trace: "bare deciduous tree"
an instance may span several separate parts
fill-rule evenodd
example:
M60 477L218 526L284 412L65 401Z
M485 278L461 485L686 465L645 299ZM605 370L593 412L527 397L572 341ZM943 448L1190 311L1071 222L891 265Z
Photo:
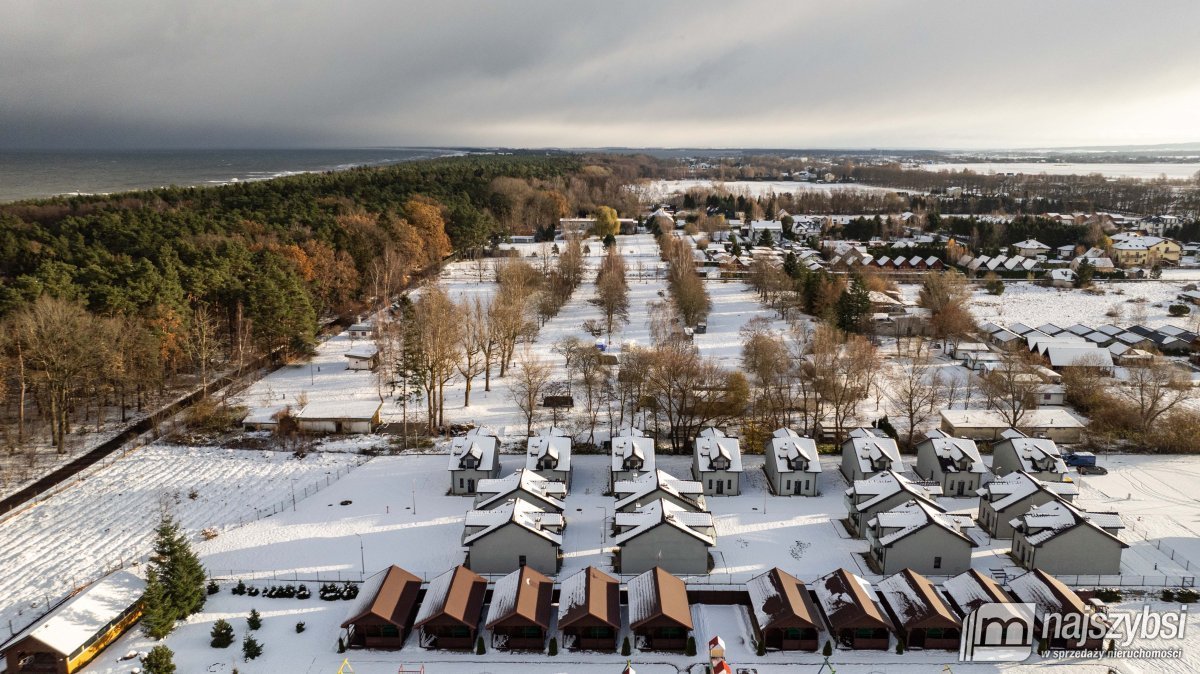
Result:
M899 412L905 422L905 446L911 449L918 426L925 419L935 413L945 400L946 388L936 365L927 352L923 353L919 347L907 363L899 363L886 379L884 394L893 408Z
M536 357L528 347L518 355L513 371L513 378L509 385L510 395L515 404L525 417L527 425L527 435L532 433L532 427L542 398L549 388L552 371L551 364Z
M986 398L990 407L996 410L1009 425L1018 429L1027 411L1035 406L1038 392L1043 383L1036 370L1038 364L1033 355L1023 350L1003 352L996 367L979 377L979 387Z
M1178 366L1159 357L1126 367L1127 376L1121 384L1111 389L1118 398L1131 404L1140 421L1142 433L1149 433L1157 420L1167 413L1183 404L1194 396L1194 391L1187 373Z

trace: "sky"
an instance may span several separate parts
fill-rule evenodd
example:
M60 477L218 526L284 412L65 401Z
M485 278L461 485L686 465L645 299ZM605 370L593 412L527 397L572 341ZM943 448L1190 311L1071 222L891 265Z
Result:
M447 146L560 147L991 148L1200 142L1200 3L1193 0L941 0L625 1L530 0L458 1L165 0L86 2L47 0L0 0L0 148L71 149Z

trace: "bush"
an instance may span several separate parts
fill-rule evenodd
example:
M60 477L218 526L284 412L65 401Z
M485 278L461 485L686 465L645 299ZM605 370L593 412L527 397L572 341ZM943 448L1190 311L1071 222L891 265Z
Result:
M207 594L212 595L219 593L219 588L218 584L214 581L210 580L207 586Z
M165 646L159 645L153 648L142 660L143 670L144 674L174 674L176 671L176 667L173 661L173 651Z
M262 624L261 616L257 610L252 608L252 609L247 619L247 623L250 630L258 630Z
M254 586L249 586L246 591L247 595L252 597L259 596L260 590Z
M1002 295L1005 289L1004 284L999 278L991 278L983 285L987 293L996 296Z
M211 641L210 644L212 648L226 648L234 642L235 636L232 626L225 619L218 619L214 624L210 632Z
M232 594L237 595L245 595L247 592L247 588L244 582L239 579L235 587L231 591Z
M756 655L760 657L765 656L766 652L765 640L759 639L756 644Z
M1115 588L1102 588L1096 590L1094 597L1108 603L1114 603L1122 601L1123 596L1120 590Z
M263 651L262 647L253 636L245 636L243 643L243 657L247 660L252 660L260 656Z
M631 647L630 640L628 636L626 636L623 641L621 649L621 656L631 656Z
M557 640L554 636L550 639L548 652L549 656L556 656L558 653L558 645Z
M1175 602L1175 592L1168 588L1169 589L1163 589L1160 596L1162 601L1167 602Z
M685 655L690 657L695 656L697 652L696 648L696 644L694 636L689 636L686 643L685 650Z
M337 652L340 654L346 652L346 646L343 638L339 636L338 641Z
M903 639L898 639L896 646L895 651L897 655L902 655L905 651L905 644Z
M1171 304L1168 309L1169 315L1174 316L1185 316L1190 314L1190 308L1182 304Z
M827 657L832 656L833 652L832 641L826 641L822 650L823 656Z
M1198 598L1197 591L1190 589L1181 589L1175 592L1175 598L1177 602L1188 604L1195 603Z
M308 589L305 584L300 584L297 589L296 596L297 599L307 599L311 597L311 593Z
M477 655L481 655L485 654L485 645L482 636L478 636L476 643L475 651Z
M302 633L305 631L306 627L305 623L302 621L298 621L295 626L295 633Z

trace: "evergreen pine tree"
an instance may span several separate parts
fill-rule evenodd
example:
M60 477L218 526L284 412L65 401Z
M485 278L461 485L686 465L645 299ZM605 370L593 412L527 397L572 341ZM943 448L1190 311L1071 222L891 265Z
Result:
M203 608L207 595L205 584L207 575L177 523L169 516L164 516L157 527L151 566L159 576L172 622L185 618L198 612Z
M247 620L247 623L250 630L256 630L260 628L262 624L261 615L257 610L252 608Z
M175 627L174 611L169 603L155 567L151 566L147 572L146 588L142 598L142 613L141 622L144 633L149 637L156 640L164 639Z
M162 645L154 647L142 660L143 670L144 674L174 674L176 671L176 667L173 661L174 654L172 650Z
M826 657L832 656L833 652L832 641L826 641L823 647L822 651L822 655Z
M243 657L247 660L253 660L261 655L263 651L262 647L253 636L247 635L243 641Z
M214 648L225 648L231 645L235 638L234 631L230 623L223 619L218 619L214 624L210 633L211 639L211 646Z
M858 276L853 277L849 286L838 299L836 305L836 322L838 328L847 332L861 332L862 322L870 311L870 301L869 292L865 285Z

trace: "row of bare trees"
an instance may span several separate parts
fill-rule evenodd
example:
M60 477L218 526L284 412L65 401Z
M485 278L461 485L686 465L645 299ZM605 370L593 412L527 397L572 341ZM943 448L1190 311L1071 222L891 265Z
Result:
M711 308L711 300L702 280L697 273L693 245L686 239L675 236L673 232L666 232L660 236L658 241L662 258L668 264L667 277L668 287L676 313L685 327L692 327L706 320Z

